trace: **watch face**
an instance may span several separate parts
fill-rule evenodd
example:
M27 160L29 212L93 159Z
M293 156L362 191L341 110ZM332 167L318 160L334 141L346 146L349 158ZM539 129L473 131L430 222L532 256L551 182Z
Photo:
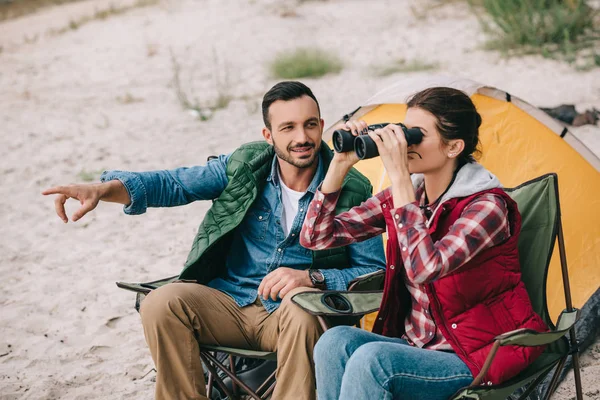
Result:
M323 274L319 271L318 270L315 270L311 271L311 277L315 284L320 284L324 283L324 278Z

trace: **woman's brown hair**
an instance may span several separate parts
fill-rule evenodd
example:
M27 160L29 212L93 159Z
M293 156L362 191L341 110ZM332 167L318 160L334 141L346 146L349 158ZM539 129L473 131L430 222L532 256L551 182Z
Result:
M458 157L459 166L471 162L475 161L474 154L479 155L480 151L478 150L479 140L479 127L481 124L481 118L470 98L463 92L459 90L447 87L433 87L421 91L412 96L407 103L408 108L419 108L429 112L436 118L436 126L441 136L444 143L457 139L462 139L465 145L463 150Z

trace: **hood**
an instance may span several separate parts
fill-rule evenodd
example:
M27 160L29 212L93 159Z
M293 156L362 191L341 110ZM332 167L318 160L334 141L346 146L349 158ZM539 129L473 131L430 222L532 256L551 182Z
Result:
M498 178L478 163L473 162L464 165L459 171L452 185L442 197L432 215L432 217L427 223L428 226L441 205L449 199L466 197L479 192L496 188L503 188ZM424 180L423 174L412 174L411 179L415 190L423 184Z

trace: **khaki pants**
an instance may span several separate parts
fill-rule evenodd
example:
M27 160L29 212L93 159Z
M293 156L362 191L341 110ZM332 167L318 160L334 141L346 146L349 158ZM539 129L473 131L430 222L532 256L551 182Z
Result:
M316 398L313 357L313 349L322 331L317 319L301 309L289 300L295 293L314 289L298 288L288 293L277 310L270 314L264 308L258 299L254 304L240 308L231 297L220 291L199 284L182 282L168 284L150 293L142 303L140 311L146 339L157 370L156 389L156 399L207 399L205 383L199 352L199 343L264 351L277 351L277 383L273 395L273 400L302 399L312 400Z

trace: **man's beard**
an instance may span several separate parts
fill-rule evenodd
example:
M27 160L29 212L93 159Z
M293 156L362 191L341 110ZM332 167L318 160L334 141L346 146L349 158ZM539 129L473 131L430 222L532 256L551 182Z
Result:
M298 168L307 168L313 165L317 158L319 148L313 143L306 142L302 144L289 145L287 149L287 153L277 146L274 140L273 141L274 151L279 158L288 163ZM292 149L301 147L310 147L315 149L314 153L309 158L305 159L294 159L291 154Z

